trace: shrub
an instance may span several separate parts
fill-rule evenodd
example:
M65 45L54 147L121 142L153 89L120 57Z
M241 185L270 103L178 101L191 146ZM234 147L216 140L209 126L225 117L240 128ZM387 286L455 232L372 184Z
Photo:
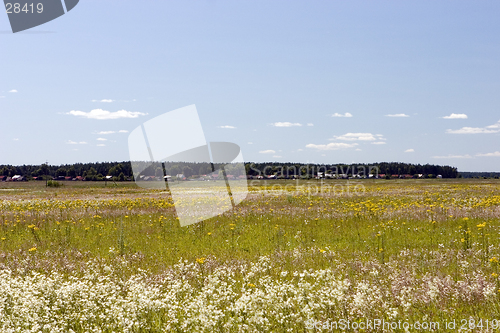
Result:
M47 186L52 187L59 187L63 185L62 183L52 180L50 180L47 182Z

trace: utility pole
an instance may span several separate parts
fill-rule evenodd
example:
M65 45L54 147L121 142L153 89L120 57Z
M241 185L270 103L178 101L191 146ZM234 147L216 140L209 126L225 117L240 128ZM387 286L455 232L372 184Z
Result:
M48 175L45 176L46 180L46 187L48 187ZM47 172L49 172L48 165L48 160L46 160Z

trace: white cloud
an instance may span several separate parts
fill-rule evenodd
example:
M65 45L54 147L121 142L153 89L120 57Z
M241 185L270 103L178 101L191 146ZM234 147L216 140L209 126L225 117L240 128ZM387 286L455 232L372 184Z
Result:
M10 93L15 93L19 92L15 89L13 89L8 92Z
M485 157L500 157L500 152L498 151L496 151L492 153L483 153L485 154L480 153L476 154L476 156Z
M491 129L475 127L462 127L461 129L455 130L448 129L447 128L446 133L451 134L481 134L496 133L500 131L500 130ZM494 128L489 126L488 126L490 128Z
M483 127L463 127L459 129L455 130L449 129L446 130L446 133L451 134L485 134L496 133L500 132L500 121L499 121L495 123L495 124Z
M98 138L95 140L102 141L107 141L107 139L105 138Z
M400 114L390 114L384 115L387 117L409 117L411 116L402 113Z
M259 153L264 154L274 154L277 152L273 150L262 150L264 151L259 151Z
M298 153L299 152L303 151L303 149L297 149Z
M498 121L498 122L492 125L486 126L486 128L493 129L491 128L496 129L500 129L500 121Z
M105 144L97 144L96 146L103 147L101 146L105 146Z
M299 123L283 122L275 122L277 123L273 123L272 126L279 127L288 127L301 126L303 125Z
M332 114L332 117L353 117L353 115L351 113L347 112L343 114L337 113Z
M369 133L347 133L345 134L340 136L336 136L335 135L333 139L330 140L335 140L354 141L371 141L376 140L375 136L373 134Z
M19 138L13 138L13 141L19 141Z
M362 149L358 148L356 149L354 150L356 151L362 151Z
M147 113L137 112L122 110L114 112L107 111L100 109L95 109L89 112L77 111L71 111L66 114L89 119L107 120L108 119L132 118L138 118L136 117L147 115Z
M218 126L218 128L231 129L235 129L236 127L229 125L224 125L222 126Z
M273 155L273 158L282 158L282 156L277 155Z
M314 124L312 123L307 123L307 126L314 126Z
M105 131L95 132L94 134L102 135L106 135L118 133L128 133L128 130L120 130L118 131Z
M386 144L385 139L382 134L377 134L375 135L371 133L346 133L346 134L338 136L334 136L331 140L353 141L371 142L372 144L383 145L381 144Z
M433 156L433 158L440 159L468 159L473 157L467 154L465 155L456 155L438 156Z
M458 114L452 113L448 116L441 117L444 119L466 119L469 117L465 114Z
M74 145L79 144L87 144L87 142L83 141L78 142L70 140L69 139L66 143L66 144L70 144Z
M104 99L100 100L92 100L92 102L96 102L111 103L115 101L116 100L108 99Z
M403 152L407 153L412 153L416 150L412 149L408 149Z
M358 145L357 143L347 144L349 143L340 143L337 142L333 143L316 145L318 144L307 144L305 148L309 148L321 150L335 150L348 148L352 148Z

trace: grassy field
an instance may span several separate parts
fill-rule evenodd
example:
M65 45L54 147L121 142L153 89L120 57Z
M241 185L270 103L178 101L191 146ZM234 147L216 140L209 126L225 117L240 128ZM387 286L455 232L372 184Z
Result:
M186 227L180 227L169 192L140 189L130 182L114 184L98 182L67 182L60 188L46 188L44 182L0 183L0 332L214 332L266 331L281 332L319 331L319 325L344 319L355 326L370 320L383 320L387 322L434 323L428 330L490 332L500 329L500 285L498 264L500 256L500 182L496 180L433 180L301 181L254 181L244 202L220 216ZM405 328L387 325L363 330L404 332ZM444 326L453 321L457 324L454 329Z

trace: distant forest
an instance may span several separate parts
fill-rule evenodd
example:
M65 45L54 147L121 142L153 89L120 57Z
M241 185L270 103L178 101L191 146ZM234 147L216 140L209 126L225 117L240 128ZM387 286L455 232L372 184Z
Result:
M420 176L426 178L433 178L440 175L444 178L471 177L493 177L499 174L485 173L459 173L456 167L425 164L426 165L391 162L383 162L371 164L314 164L269 162L265 163L255 163L249 162L245 163L246 175L256 177L266 177L273 176L277 178L290 178L297 176L306 178L324 175L369 177L370 174L389 178L396 176L407 178ZM129 161L117 162L82 163L59 165L23 165L19 166L7 165L0 165L0 175L7 176L21 175L27 179L40 178L77 179L94 180L103 180L107 176L111 176L116 180L133 180L132 166ZM169 163L161 167L151 167L143 171L142 175L161 177L164 173L174 176L181 174L188 178L210 173L211 167L205 163ZM241 172L242 168L234 168L234 172L229 165L225 171L238 177Z
M500 176L500 172L460 172L459 175L464 178L494 178L498 179Z

